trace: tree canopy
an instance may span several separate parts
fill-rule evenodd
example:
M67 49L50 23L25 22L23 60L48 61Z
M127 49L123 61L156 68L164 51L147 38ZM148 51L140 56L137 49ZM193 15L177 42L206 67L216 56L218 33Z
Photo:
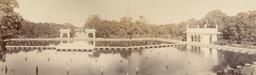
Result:
M6 50L6 42L4 40L8 38L10 38L14 35L18 33L21 27L21 21L23 20L21 16L13 10L16 8L18 8L18 4L16 0L0 0L0 44L2 49L5 50Z
M96 31L96 36L102 38L134 38L151 37L176 37L177 39L177 36L168 36L171 34L181 35L184 33L180 30L175 28L180 26L176 24L157 25L153 24L149 24L144 16L139 16L138 19L134 19L130 17L123 17L119 19L121 20L106 20L97 15L93 15L88 18L84 27L91 28L95 28L97 32ZM180 29L182 29L181 27Z
M170 38L182 40L185 40L185 37L186 25L189 25L189 27L197 27L199 24L199 27L204 27L205 24L208 24L207 27L212 28L216 27L217 24L218 26L219 32L221 32L221 36L219 38L220 40L224 40L228 41L232 43L242 44L253 44L253 42L256 42L256 30L255 32L256 26L256 11L241 12L236 15L232 16L229 16L224 13L220 10L214 10L209 12L208 12L206 16L199 20L193 19L191 19L175 24L174 23L157 25L158 24L149 24L144 16L139 16L139 19L134 19L130 17L123 17L119 19L121 20L106 20L97 15L93 15L88 18L86 22L85 27L94 28L97 30L97 34L96 32L97 37L106 38L116 38L114 37L123 38L128 38L149 37L153 37Z

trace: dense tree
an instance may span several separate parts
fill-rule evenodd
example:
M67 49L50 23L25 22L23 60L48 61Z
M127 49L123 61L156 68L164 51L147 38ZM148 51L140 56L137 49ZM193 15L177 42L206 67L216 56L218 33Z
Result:
M242 44L248 44L252 45L252 44L256 45L256 30L255 32L256 26L256 11L242 12L238 14L233 16L229 16L219 10L214 10L209 12L206 16L199 20L191 19L175 24L169 23L171 24L165 24L161 25L151 24L147 23L147 22L144 16L139 16L139 20L134 20L133 18L129 17L123 17L118 21L113 21L105 20L96 15L89 17L86 23L85 27L95 27L97 31L97 37L106 38L112 38L116 37L123 38L128 38L149 37L153 37L170 38L182 40L186 39L185 38L186 25L189 25L189 27L201 27L215 28L217 24L218 26L219 32L221 32L220 40L228 41L231 45L231 43Z
M100 25L101 19L98 15L92 15L88 17L86 22L85 25L86 28L94 28Z
M221 39L229 41L229 43L244 44L248 44L252 45L252 42L255 42L255 36L256 30L255 32L256 20L256 15L255 17L256 12L255 11L243 12L236 14L238 15L232 16L228 16L223 13L219 10L214 10L216 11L212 11L207 14L206 17L201 20L203 22L207 22L211 25L215 25L218 24L219 26L219 30L222 34L222 35Z
M208 13L207 14L201 21L203 21L200 23L204 24L208 24L209 26L206 27L214 28L216 26L214 25L219 25L220 28L222 28L226 25L225 22L226 24L225 20L229 17L227 15L220 10L215 10L211 11Z
M221 32L221 36L219 39L227 41L230 43L245 44L251 44L249 45L255 44L256 46L256 30L255 32L256 26L256 11L242 12L238 14L233 16L229 16L219 10L213 10L215 11L210 11L205 17L199 20L194 19L190 19L186 21L184 21L180 23L174 24L174 23L158 25L156 24L152 24L148 23L146 18L144 16L140 16L136 19L129 17L123 17L119 20L106 20L97 15L93 15L89 17L88 18L86 22L84 27L87 28L95 28L97 32L96 33L96 37L101 38L133 38L152 37L159 38L157 37L164 38L169 38L181 40L184 40L185 38L186 25L189 25L189 27L205 27L206 24L208 28L209 27L214 27L219 26L219 32ZM21 36L17 36L20 37L27 37L31 38L44 37L48 37L52 38L57 37L59 36L59 32L58 32L60 28L66 28L70 27L73 29L77 27L67 24L66 25L50 23L36 23L28 21L24 21L26 22L22 22L23 26L20 28L19 26ZM2 25L2 27L6 20L5 19L1 19ZM10 21L14 24L15 22ZM3 29L0 30L3 31Z
M180 34L184 32L176 28L177 27L182 27L179 29L185 29L181 26L186 27L183 25L179 26L175 24L158 25L150 24L149 24L144 16L139 16L139 19L133 19L130 17L122 17L119 21L115 21L105 20L96 15L93 15L88 18L84 27L89 28L94 28L98 31L96 33L97 37L102 38L134 38L151 37L172 37L179 38L176 36L174 36L175 35L185 36ZM175 34L173 36L171 36L169 36L173 34Z
M63 24L47 23L36 23L28 21L23 21L22 24L23 25L20 30L19 33L20 34L16 37L33 38L55 38L59 37L60 34L59 33L60 29L64 29L71 28L71 36L75 35L74 34L74 29L78 27L76 27L70 24L66 23L67 24Z
M19 31L21 27L21 23L23 19L22 18L19 14L14 11L15 8L18 8L18 4L16 0L0 0L0 44L2 49L5 50L6 50L6 44L5 39L11 38L12 37L19 32Z

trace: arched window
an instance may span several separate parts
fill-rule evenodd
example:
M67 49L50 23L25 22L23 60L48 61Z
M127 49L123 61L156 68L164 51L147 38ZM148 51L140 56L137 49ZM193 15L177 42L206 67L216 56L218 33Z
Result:
M198 35L198 42L201 42L201 37L202 36Z
M62 38L69 38L69 37L68 33L62 33ZM62 41L62 43L68 43L68 41Z
M210 43L212 43L212 35L210 35L209 42Z
M89 33L88 36L88 38L94 38L94 34L93 33Z
M94 33L88 33L88 38L95 38L94 35ZM93 41L89 41L90 44L93 45L94 45L94 42Z
M191 35L191 39L193 43L194 40L194 35Z
M195 42L199 41L198 40L198 39L197 35L194 35Z
M63 33L62 36L62 38L68 38L68 33Z

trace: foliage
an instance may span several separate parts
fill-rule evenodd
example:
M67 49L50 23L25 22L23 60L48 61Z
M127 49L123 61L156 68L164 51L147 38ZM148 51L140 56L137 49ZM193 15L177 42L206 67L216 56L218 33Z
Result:
M145 18L144 16L139 16L139 20L134 20L133 18L129 17L123 17L118 21L114 20L110 21L111 20L105 20L96 15L94 15L90 16L86 22L85 27L94 28L97 30L97 37L106 38L130 38L147 37L151 37L172 38L182 40L184 40L185 36L186 25L189 25L189 27L205 27L205 25L209 28L215 28L217 24L218 26L219 32L221 32L221 37L220 35L219 39L225 41L230 44L234 43L239 44L246 44L251 45L256 44L256 30L255 32L256 26L256 11L243 12L236 14L238 15L230 16L226 15L226 14L219 10L213 10L208 13L205 17L200 20L190 19L186 21L180 22L182 23L172 24L174 23L158 25L154 24L149 24Z
M72 29L76 28L76 27L69 24L63 24L47 23L36 23L28 21L26 21L22 22L23 26L21 28L20 33L19 31L19 36L16 36L22 38L22 37L27 38L56 38L60 36L59 32L60 30L61 29L70 28ZM71 32L71 36L75 35L74 34L74 32ZM75 30L71 30L73 31Z
M144 16L139 16L139 18L138 20L134 20L130 17L122 17L119 21L113 20L114 21L106 20L105 20L96 15L91 15L87 20L85 26L87 28L95 28L97 32L96 31L96 36L102 38L133 38L152 37L163 37L168 38L172 37L175 38L179 38L176 36L183 36L184 27L185 27L184 25L172 24L160 25L148 24ZM174 36L169 36L169 35L173 35Z
M0 44L2 49L5 50L6 50L6 42L3 40L10 38L14 35L17 34L21 27L21 23L23 19L22 18L19 14L14 11L15 8L18 8L18 4L16 0L0 0Z
M235 42L237 44L251 44L252 46L252 42L256 42L256 30L255 32L256 26L256 11L242 12L234 16L228 16L223 13L222 12L218 10L217 12L215 11L210 12L208 13L212 15L208 15L206 16L211 16L212 18L207 17L203 18L203 20L201 21L205 22L204 19L208 19L208 21L210 25L214 25L218 24L219 26L219 30L222 34L221 39L222 39L226 40L230 42ZM210 21L212 22L209 22Z
M21 16L19 16L19 14L15 12L14 13L14 8L17 8L18 6L17 2L15 1L17 0L1 0L0 3L0 35L2 40L9 38L13 35L17 34L21 27L21 21L23 20Z

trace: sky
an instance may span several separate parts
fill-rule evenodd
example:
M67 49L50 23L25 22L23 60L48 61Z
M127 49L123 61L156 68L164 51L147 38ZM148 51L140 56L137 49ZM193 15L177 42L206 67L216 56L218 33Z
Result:
M220 10L228 15L235 15L240 12L245 12L249 11L256 10L256 0L17 0L19 4L19 8L15 10L22 15L26 19L30 21L37 22L47 22L63 24L66 23L70 23L76 26L83 26L88 16L93 15L99 15L101 18L109 20L119 20L122 16L127 16L135 18L138 18L138 16L145 16L149 23L158 24L178 23L192 18L199 19L203 18L209 11L216 10Z

